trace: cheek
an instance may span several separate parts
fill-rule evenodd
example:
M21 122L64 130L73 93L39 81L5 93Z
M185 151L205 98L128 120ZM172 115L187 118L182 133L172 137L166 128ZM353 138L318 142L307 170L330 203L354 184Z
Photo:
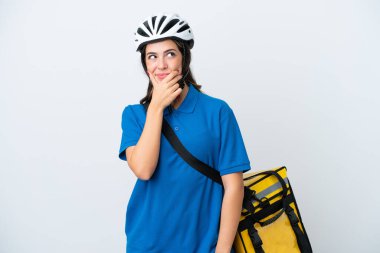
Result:
M157 68L156 64L147 62L146 64L147 70L151 72L155 70Z
M181 70L182 68L182 61L177 59L176 60L172 62L172 69L174 69Z

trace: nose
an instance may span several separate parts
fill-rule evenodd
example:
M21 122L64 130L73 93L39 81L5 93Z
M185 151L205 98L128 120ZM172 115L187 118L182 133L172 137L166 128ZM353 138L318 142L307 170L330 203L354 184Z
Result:
M167 64L165 59L164 57L160 57L158 60L158 66L157 64L158 69L162 70L167 68Z

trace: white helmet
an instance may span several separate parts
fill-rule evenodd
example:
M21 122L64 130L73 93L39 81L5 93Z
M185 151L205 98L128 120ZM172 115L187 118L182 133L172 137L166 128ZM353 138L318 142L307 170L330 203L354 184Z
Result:
M160 14L151 16L147 18L139 25L137 31L133 34L135 34L135 39L136 51L140 51L143 46L148 43L153 41L157 41L164 38L176 38L189 43L190 50L194 44L193 34L187 22L181 18L176 14L170 14L162 13Z

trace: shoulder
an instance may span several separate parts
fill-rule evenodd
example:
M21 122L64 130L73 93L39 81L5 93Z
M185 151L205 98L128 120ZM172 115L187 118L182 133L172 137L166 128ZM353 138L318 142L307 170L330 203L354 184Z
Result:
M122 113L124 115L122 116L129 114L138 114L136 115L143 113L145 113L145 109L143 105L141 104L129 104L125 106Z
M145 109L143 105L141 104L130 104L125 106L122 112L122 121L124 122L131 121L139 123L140 125L144 123L142 122L145 122Z
M232 109L228 103L227 101L218 97L203 93L200 93L198 100L199 103L201 107L213 113L217 113L220 115L227 113L228 113L233 110Z

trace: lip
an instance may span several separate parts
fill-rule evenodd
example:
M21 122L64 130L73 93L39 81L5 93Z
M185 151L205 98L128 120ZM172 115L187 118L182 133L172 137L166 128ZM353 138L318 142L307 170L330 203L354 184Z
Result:
M165 78L168 74L169 76L169 73L166 73L162 74L157 74L156 76L161 79Z

